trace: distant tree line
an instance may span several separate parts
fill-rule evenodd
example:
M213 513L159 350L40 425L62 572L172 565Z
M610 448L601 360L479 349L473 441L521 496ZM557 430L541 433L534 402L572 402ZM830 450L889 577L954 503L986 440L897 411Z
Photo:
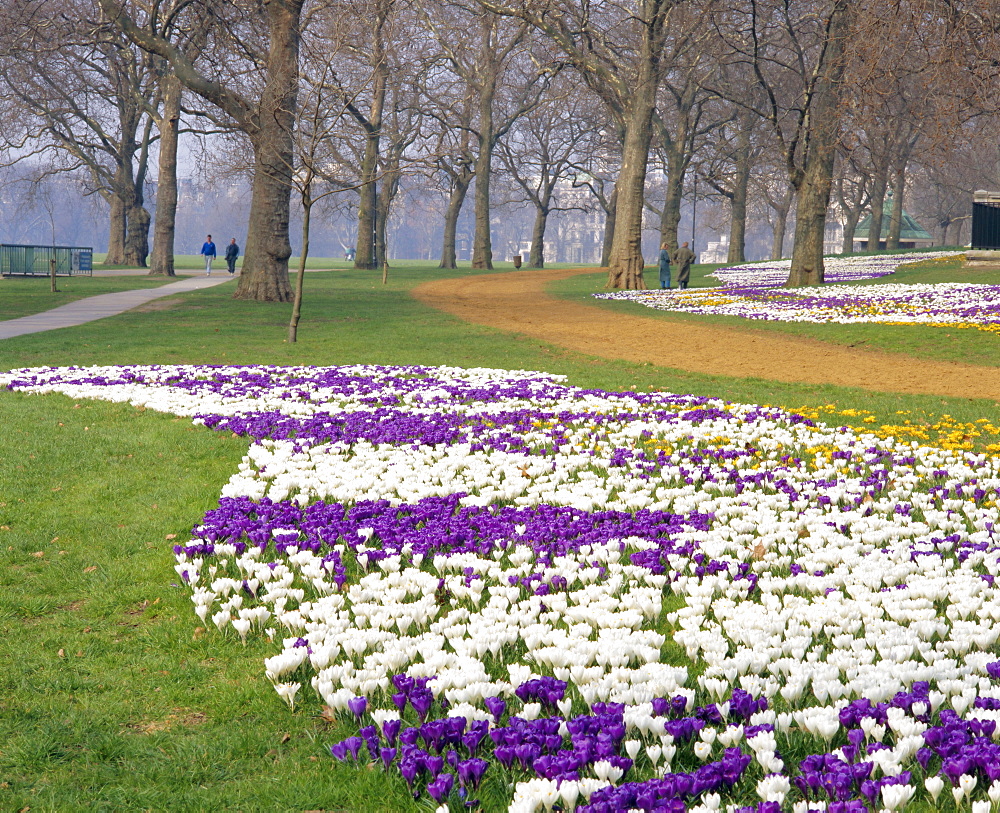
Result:
M309 214L319 201L348 201L356 216L354 263L360 269L387 266L387 225L407 179L419 178L443 197L441 266L455 268L458 222L471 192L473 267L493 267L492 223L498 196L533 210L529 266L542 267L548 217L569 204L559 189L585 190L588 204L604 213L604 252L609 288L643 288L643 222L658 220L661 241L677 246L682 203L693 182L728 209L730 262L744 261L748 217L764 218L773 225L773 254L781 257L788 222L795 222L790 286L823 282L823 236L832 203L845 220L845 248L864 214L872 212L871 234L881 234L884 203L892 195L888 245L899 244L902 204L910 193L934 216L943 241L955 233L970 189L1000 176L996 139L1000 7L965 0L430 0L21 0L0 10L0 135L8 163L31 161L49 173L67 172L107 203L110 236L107 262L149 266L151 274L173 274L179 144L186 138L208 146L212 165L250 179L252 195L238 298L285 302L294 297L289 271L292 203L304 211L302 245L307 251ZM151 176L156 178L155 220L144 196Z

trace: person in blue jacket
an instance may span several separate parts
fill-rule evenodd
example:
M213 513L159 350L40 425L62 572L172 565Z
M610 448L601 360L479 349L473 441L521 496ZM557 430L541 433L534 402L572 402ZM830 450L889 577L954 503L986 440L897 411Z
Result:
M216 247L212 240L212 236L209 234L206 241L203 245L200 252L205 258L205 262L206 276L211 276L212 262L216 255Z

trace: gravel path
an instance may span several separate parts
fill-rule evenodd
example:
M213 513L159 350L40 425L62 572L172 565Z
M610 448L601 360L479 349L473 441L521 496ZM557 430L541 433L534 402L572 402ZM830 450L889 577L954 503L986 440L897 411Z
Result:
M412 294L420 301L466 321L524 335L593 356L653 364L697 373L810 384L829 384L878 391L1000 400L1000 368L923 360L894 354L836 346L818 340L783 337L752 329L710 327L621 313L550 297L544 290L547 283L595 270L591 268L519 271L434 281L419 286Z

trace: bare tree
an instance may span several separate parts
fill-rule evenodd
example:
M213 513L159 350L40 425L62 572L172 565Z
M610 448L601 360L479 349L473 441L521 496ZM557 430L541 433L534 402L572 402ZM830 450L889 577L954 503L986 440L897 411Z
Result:
M659 87L671 64L664 57L671 34L671 14L681 4L676 0L636 0L632 2L607 2L596 6L571 0L545 0L541 2L503 3L496 0L480 0L485 7L496 12L515 16L528 22L552 41L589 86L613 111L623 136L621 167L615 189L615 225L607 287L633 289L646 287L643 278L642 227L645 183L651 139L651 125ZM683 36L690 36L691 27L681 26Z
M473 241L472 268L493 268L490 207L490 190L494 151L499 141L518 120L538 104L553 68L540 62L532 53L527 38L529 27L525 21L515 22L473 2L422 3L424 23L434 35L451 71L466 84L476 109L471 123L476 142L474 172L474 196L475 230ZM456 26L467 33L462 37L455 37Z
M847 150L840 162L840 170L835 181L836 200L844 220L844 228L842 246L842 253L854 253L853 243L858 223L871 198L872 186L872 176L859 167L855 160L861 151Z
M547 221L552 212L567 210L558 202L557 187L576 176L576 163L581 145L589 135L585 121L578 113L573 87L564 87L553 94L502 141L500 154L510 177L523 194L521 200L530 204L535 211L528 267L544 268L544 245Z
M442 177L445 181L447 202L444 212L441 256L439 267L447 269L457 268L457 250L456 245L458 221L468 191L475 176L476 152L473 142L477 140L473 129L474 103L471 92L467 86L462 91L456 90L458 82L450 82L443 87L438 82L430 91L431 103L427 111L437 122L436 134L430 147L432 157L429 162L432 172Z
M862 11L857 0L805 0L799 4L780 0L751 0L740 8L723 10L716 17L716 24L734 54L734 59L752 71L762 103L758 109L768 123L780 150L789 180L796 194L797 208L793 257L787 286L820 284L824 279L823 247L836 150L841 124L841 99L851 55L848 41Z
M216 61L204 70L154 26L139 22L121 0L98 0L107 15L134 42L147 51L167 59L182 84L218 108L249 140L254 156L253 193L243 268L235 298L285 302L293 299L287 270L291 249L289 237L289 211L294 147L293 143L298 85L298 58L304 0L271 0L262 6L209 2L195 10L191 24L209 27L213 33ZM152 0L144 10L146 20L155 20L172 9L172 0ZM238 58L238 65L229 65L230 60Z
M64 0L27 0L10 13L1 36L0 76L6 97L24 112L24 128L5 128L8 145L20 156L26 146L34 151L56 150L66 158L60 167L67 170L86 169L94 190L107 201L110 211L110 236L106 263L146 266L150 214L143 203L150 149L154 137L149 111L161 80L149 56L124 42L115 28L102 19L96 2L69 3Z

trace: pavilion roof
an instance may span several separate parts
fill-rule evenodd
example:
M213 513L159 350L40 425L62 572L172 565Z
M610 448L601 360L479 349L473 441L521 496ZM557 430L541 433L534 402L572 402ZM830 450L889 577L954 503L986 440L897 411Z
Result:
M933 236L924 229L904 209L902 213L902 225L900 235L900 241L923 240L933 240ZM890 223L893 205L893 200L891 196L887 196L883 206L883 215L880 239L887 239L889 235ZM872 217L870 212L859 224L855 231L855 239L862 240L867 240L869 236L869 231Z

